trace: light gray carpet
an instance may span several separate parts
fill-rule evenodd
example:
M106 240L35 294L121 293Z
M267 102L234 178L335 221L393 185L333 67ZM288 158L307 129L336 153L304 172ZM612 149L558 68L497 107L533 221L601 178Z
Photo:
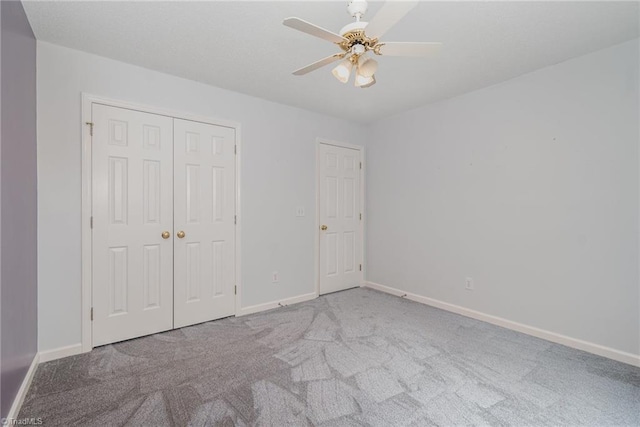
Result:
M502 425L640 425L640 369L368 289L356 289L320 297L313 301L246 317L230 318L98 348L90 353L40 364L19 417L41 417L46 425L134 426L291 425L357 426Z

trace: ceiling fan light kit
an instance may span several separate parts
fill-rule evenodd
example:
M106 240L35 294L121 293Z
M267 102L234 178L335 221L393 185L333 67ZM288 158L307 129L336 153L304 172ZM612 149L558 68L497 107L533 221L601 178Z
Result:
M353 65L349 58L339 63L332 71L332 73L336 79L343 83L347 83L350 77Z
M360 74L357 74L355 78L354 84L356 87L365 88L372 86L375 82L375 78L376 77L372 76L367 77Z
M382 43L378 40L418 4L418 0L400 1L388 0L370 22L361 21L368 8L367 0L353 0L348 3L347 11L356 21L343 27L337 34L296 17L287 18L283 21L284 25L331 42L341 48L343 52L325 58L293 72L294 75L303 75L329 64L342 59L341 63L332 70L332 74L342 83L348 83L354 65L356 69L355 86L362 88L370 87L376 82L375 73L378 68L378 62L366 56L369 51L376 55L422 57L434 56L440 50L441 43L430 42L420 43L404 42Z
M375 59L366 57L361 55L358 61L358 70L360 74L366 77L370 77L374 75L378 67L378 63Z

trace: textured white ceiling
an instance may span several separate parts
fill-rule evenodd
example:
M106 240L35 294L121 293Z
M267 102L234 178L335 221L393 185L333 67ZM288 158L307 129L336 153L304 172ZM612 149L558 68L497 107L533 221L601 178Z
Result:
M366 122L428 103L494 84L549 65L634 38L639 36L639 2L519 2L422 2L382 39L389 41L442 41L445 47L438 59L380 57L376 85L368 89L357 89L351 84L341 84L331 76L331 65L301 77L290 75L293 70L338 51L335 45L282 26L283 17L297 16L337 32L353 19L346 13L346 1L332 2L235 1L225 2L40 2L24 1L25 9L37 38L43 40L255 96L361 122ZM366 18L371 18L382 3L371 3Z

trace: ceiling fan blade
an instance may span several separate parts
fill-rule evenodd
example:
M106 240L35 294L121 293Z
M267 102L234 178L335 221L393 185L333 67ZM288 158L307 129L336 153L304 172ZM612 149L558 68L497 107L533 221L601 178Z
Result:
M283 24L289 27L306 33L334 43L340 43L347 40L347 39L337 34L296 17L292 17L284 19Z
M366 32L369 37L381 38L384 34L396 24L418 4L418 0L387 0L375 16L371 19L366 28Z
M322 67L326 65L339 60L343 58L347 53L338 53L315 62L311 64L297 70L292 73L295 75L303 75Z
M384 43L380 43L379 53L384 56L395 56L418 57L428 57L437 55L441 49L443 43L435 42L386 42Z

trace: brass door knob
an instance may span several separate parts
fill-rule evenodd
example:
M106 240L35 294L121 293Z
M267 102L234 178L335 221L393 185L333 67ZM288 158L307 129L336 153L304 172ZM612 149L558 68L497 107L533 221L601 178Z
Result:
M177 233L177 237L181 239L185 237L185 233L184 231L180 231Z
M161 235L163 239L169 239L170 237L170 232L168 231L164 231Z
M322 225L321 227L321 231L322 230L324 231L328 229L327 225Z

